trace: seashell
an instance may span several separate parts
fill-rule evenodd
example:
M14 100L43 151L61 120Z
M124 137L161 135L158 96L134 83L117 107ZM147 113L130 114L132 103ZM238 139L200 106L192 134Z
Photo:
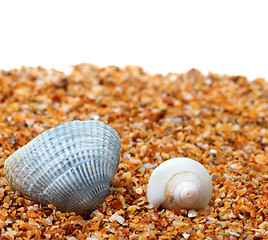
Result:
M89 211L95 210L98 206L109 194L109 186L118 168L120 157L120 151L121 145L120 138L116 131L108 125L100 121L93 120L87 121L74 121L61 124L50 129L44 132L22 147L15 152L6 160L4 169L6 177L11 187L21 193L29 196L38 203L51 203L62 211L74 211L80 214Z
M208 205L210 201L212 193L212 182L210 176L204 166L197 162L189 158L184 158L180 157L166 161L159 165L153 172L149 180L147 188L147 197L148 201L152 206L157 208L161 205L163 208L180 210L183 209L197 209L195 210L205 209Z

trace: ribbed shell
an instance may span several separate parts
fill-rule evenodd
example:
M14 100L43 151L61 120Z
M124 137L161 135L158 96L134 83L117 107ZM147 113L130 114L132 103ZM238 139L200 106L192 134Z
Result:
M95 210L98 206L109 194L109 186L118 168L120 157L120 151L121 145L120 138L116 131L108 125L100 121L93 120L87 121L74 121L62 124L52 128L44 132L22 147L12 154L5 162L5 175L10 185L19 192L27 195L37 202L46 204L51 203L59 209L63 211L74 211L81 214L87 211Z

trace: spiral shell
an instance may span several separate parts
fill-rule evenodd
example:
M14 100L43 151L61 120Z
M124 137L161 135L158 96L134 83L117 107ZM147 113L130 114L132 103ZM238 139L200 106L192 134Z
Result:
M212 181L206 169L200 163L188 158L176 158L174 159L168 160L159 165L153 172L149 180L147 188L147 197L148 201L152 206L157 208L161 205L163 208L180 210L183 209L195 209L197 210L204 209L208 206L212 193Z
M109 194L109 186L118 168L120 157L120 150L121 146L120 137L112 127L100 121L92 120L87 121L74 121L58 125L42 133L27 144L16 151L6 160L4 169L6 177L11 187L21 193L29 196L38 203L51 203L57 207L60 211L74 211L80 214L89 211L95 210L98 206Z

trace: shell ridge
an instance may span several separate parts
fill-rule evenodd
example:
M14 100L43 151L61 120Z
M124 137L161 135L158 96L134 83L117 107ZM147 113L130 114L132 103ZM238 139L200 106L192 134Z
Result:
M95 210L96 207L108 196L109 196L109 187L106 185L100 185L99 188L98 192L98 196L96 199L92 194L92 192L90 192L80 201L76 201L74 204L70 205L69 209L70 211L83 212L86 210L89 211ZM90 202L91 204L89 205L88 203Z
M87 170L91 173L87 183L88 185L92 185L93 182L97 182L95 181L99 179L97 177L98 175L92 171L92 166L88 166L91 162L84 162L82 163L78 163L78 164L74 166L66 172L63 174L59 176L55 179L49 184L46 187L41 194L46 194L46 192L50 192L50 189L53 188L55 183L57 183L57 181L62 179L65 178L65 174L66 176L68 171L69 174L71 170L77 168L78 165L82 165L87 166ZM73 189L67 188L67 181L65 181L60 184L62 184L65 186L64 189L71 189L66 192L73 192ZM76 184L77 180L72 179L71 183L75 182ZM109 179L109 176L108 178L105 179ZM79 185L78 188L80 188ZM107 165L109 164L108 162ZM58 185L60 186L62 185Z
M42 194L46 195L49 200L49 202L58 202L58 199L60 199L63 197L65 198L64 201L60 201L59 203L60 205L64 205L64 202L69 198L65 196L68 196L70 192L71 193L74 194L76 191L77 190L73 187L77 186L72 176L73 175L71 170L69 170L64 174L57 178L57 181L52 182L49 186L51 187L49 188L54 190L53 191L49 191L47 190L48 188L45 189ZM55 189L55 183L57 183L61 181L62 185L57 185L60 187L57 189ZM57 193L58 189L62 189L62 194L58 195L60 194ZM54 194L49 194L51 192ZM71 180L71 181L68 180L72 179Z
M42 178L46 176L45 175L49 174L51 175L51 169L53 173L54 172L56 168L57 169L55 165L53 160L52 160L45 163L39 165L34 169L30 172L29 172L28 176L23 176L23 179L28 179L31 175L35 174L38 176L37 180ZM80 160L76 159L79 153L80 152L73 152L69 154L74 154L70 156L72 157L65 158L67 154L66 155L66 151L62 151L60 155L58 157L58 164L60 164L62 169L62 171L66 169L68 168L66 167L71 167L76 164L75 162ZM39 171L42 166L42 165L46 164L47 166L45 170L45 174L40 173ZM108 155L103 157L108 159L110 158L114 160L110 161L108 161L112 163L115 162L114 156L112 155ZM81 149L78 150L83 151L88 148L88 146L85 146ZM55 174L52 174L52 177L49 178L49 180L51 179L52 181L55 177ZM115 164L115 166L112 165L113 168L117 167L118 165ZM88 156L91 156L89 155L94 153L89 153ZM52 157L52 155L48 155L50 156L51 159ZM28 188L30 192L32 190ZM104 149L103 152L105 152Z
M60 153L56 152L53 154L50 150L52 149L50 148L47 149L38 153L38 155L36 159L40 159L42 158L42 154L46 156L45 157L46 159L50 159L50 160L46 162L52 162L54 158L54 154L58 155ZM27 169L32 169L32 173L33 171L38 169L43 165L48 164L41 161L38 161L39 164L38 165L33 163L36 161L32 161L27 164L25 164L23 168L22 168L20 172L24 172L26 168ZM58 151L62 153L60 155L68 155L68 153L66 154L66 148L62 148ZM34 165L36 166L34 170L32 165ZM115 152L111 152L112 157L114 153ZM75 143L74 145L73 143L73 147L76 147ZM110 149L105 149L110 152ZM26 176L22 177L25 178ZM91 145L94 146L94 144ZM26 152L25 156L27 154ZM86 146L89 147L91 146ZM70 146L69 144L68 146ZM118 162L119 164L119 161Z

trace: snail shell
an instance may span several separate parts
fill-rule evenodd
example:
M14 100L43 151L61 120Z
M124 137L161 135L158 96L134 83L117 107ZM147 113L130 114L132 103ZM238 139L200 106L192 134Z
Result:
M98 206L109 194L109 186L118 168L120 157L120 150L121 146L120 137L114 129L101 121L91 120L87 121L74 121L61 124L50 129L44 132L22 147L15 152L6 160L4 169L6 177L11 187L21 193L29 196L38 203L51 203L56 206L59 210L66 211L74 211L81 214L87 211L95 210Z
M195 209L197 210L204 209L208 206L212 193L212 181L206 169L199 163L189 158L176 158L174 159L168 160L159 165L153 172L149 180L147 188L147 197L148 201L152 206L157 208L161 205L163 208L180 210L183 209Z

